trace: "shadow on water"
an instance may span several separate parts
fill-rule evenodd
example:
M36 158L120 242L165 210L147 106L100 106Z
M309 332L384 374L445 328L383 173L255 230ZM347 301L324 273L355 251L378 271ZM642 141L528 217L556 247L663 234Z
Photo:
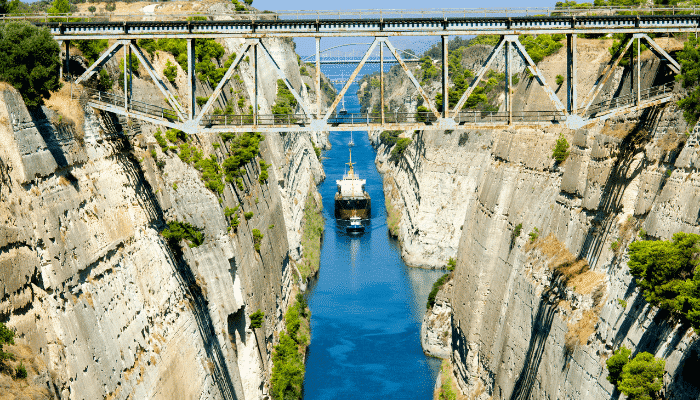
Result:
M373 398L412 399L431 399L440 361L423 355L420 340L420 327L427 297L433 282L444 272L408 268L402 261L398 243L390 239L387 232L382 180L374 165L375 153L369 142L366 132L353 132L354 145L352 155L356 174L366 181L366 189L372 200L371 219L362 221L367 230L361 234L346 234L344 224L334 219L334 195L337 189L335 180L342 178L348 159L349 132L332 132L329 137L333 149L324 152L324 167L327 178L319 187L323 200L325 224L319 276L310 286L308 300L311 311L312 338L308 354L304 390L304 399ZM356 95L357 86L353 85L346 96L345 105L349 112L360 109Z

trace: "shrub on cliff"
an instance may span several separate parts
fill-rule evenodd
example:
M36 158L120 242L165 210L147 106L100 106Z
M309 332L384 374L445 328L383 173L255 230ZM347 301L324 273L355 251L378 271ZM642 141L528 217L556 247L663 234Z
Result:
M261 251L260 250L261 242L264 236L258 229L253 229L252 231L253 237L254 247L257 252Z
M11 22L0 25L0 80L9 83L19 91L28 107L35 107L41 105L44 99L48 98L51 92L60 89L59 74L60 61L59 57L60 51L58 44L51 36L47 28L39 28L25 21Z
M684 117L689 125L695 125L700 115L700 87L698 84L700 81L700 41L693 37L692 37L684 44L684 48L677 53L677 59L681 65L681 74L676 75L676 79L681 82L683 87L688 89L688 95L682 99L677 104L684 112Z
M609 382L616 386L617 386L624 367L629 362L629 358L631 351L624 346L621 346L606 362L606 366L608 370L608 375L606 378Z
M637 284L640 288L646 300L651 304L667 310L672 314L690 323L695 330L700 333L700 272L698 256L700 252L700 235L680 232L673 235L673 241L637 241L629 244L629 253L630 259L628 263L631 273L637 280Z
M262 327L262 323L264 319L264 312L262 312L259 308L257 311L250 315L250 321L251 321L250 325L251 329L257 329Z
M565 161L569 154L569 144L564 135L560 133L560 135L553 150L552 156L558 164Z
M655 394L660 391L663 385L663 377L665 365L665 360L656 358L651 354L647 352L637 354L629 363L624 366L617 386L620 391L628 396L629 400L649 400L656 398Z
M6 327L3 323L0 323L0 365L4 360L13 358L12 354L3 351L3 344L14 344L14 332Z
M435 302L435 299L438 292L449 278L450 278L450 274L444 274L434 283L431 291L428 296L428 301L427 299L426 308L428 309L432 308Z
M203 229L190 224L186 222L174 221L168 222L168 227L161 232L162 236L170 242L178 243L183 240L189 241L189 247L196 247L202 244L204 240L204 236Z
M405 151L408 146L412 143L412 140L408 138L399 138L396 144L392 150L389 161L399 162L398 161Z

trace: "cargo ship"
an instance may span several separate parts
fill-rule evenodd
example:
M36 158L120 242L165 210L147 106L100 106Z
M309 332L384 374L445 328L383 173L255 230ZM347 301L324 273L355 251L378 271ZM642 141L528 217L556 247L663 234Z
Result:
M335 219L349 220L353 217L358 217L362 219L369 219L371 215L371 200L369 195L365 190L366 180L361 179L355 174L350 150L350 159L347 165L349 165L349 171L344 175L342 180L336 180L337 186L337 192L335 196Z

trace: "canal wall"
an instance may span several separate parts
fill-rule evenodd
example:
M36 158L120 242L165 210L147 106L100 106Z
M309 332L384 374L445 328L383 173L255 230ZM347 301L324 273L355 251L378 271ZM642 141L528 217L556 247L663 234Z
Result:
M269 392L272 348L284 326L284 315L300 281L294 265L302 260L301 237L306 196L317 196L316 186L325 176L313 147L326 147L326 134L268 134L260 144L258 156L242 167L241 175L229 182L222 176L207 178L213 167L197 162L211 158L220 167L237 145L216 135L194 135L161 143L166 130L93 111L79 100L79 89L66 86L40 109L29 112L17 90L3 84L0 93L0 318L16 335L16 347L4 347L22 356L29 373L27 387L17 389L17 395L34 390L45 398L95 399L158 398L266 398ZM312 104L315 94L306 87L291 43L274 40L266 43L292 81L303 87L302 96ZM168 242L160 233L173 220L197 226L205 236L202 245L194 246L192 241ZM276 73L264 60L261 69L263 83L261 113L268 113L276 98ZM240 89L248 105L252 90L250 65L241 63L241 81L225 93ZM134 99L158 92L149 80L134 77ZM249 316L259 309L265 313L261 329L252 330ZM155 56L160 73L170 55L159 52ZM226 55L239 50L240 43L225 42ZM202 96L211 92L211 87L197 81Z
M586 129L571 131L554 126L540 129L425 131L400 134L412 142L400 155L392 157L394 146L382 140L380 132L369 133L378 149L377 165L384 173L385 190L398 219L398 234L405 260L413 266L441 267L453 256L457 263L451 281L438 293L435 307L424 317L423 349L436 355L444 354L439 338L448 336L451 373L461 392L470 398L618 398L621 394L608 382L605 361L623 344L635 353L647 351L665 360L664 391L666 398L698 398L700 391L691 371L698 365L698 337L688 325L680 324L645 302L627 268L627 246L641 234L668 241L676 231L700 233L700 176L697 171L699 132L688 125L673 102L661 107L627 115ZM620 67L602 96L629 91L629 75ZM558 53L539 64L549 79L564 72L563 56ZM567 161L555 163L551 153L561 134L571 146ZM657 79L661 69L652 57L644 56L643 78L648 84ZM535 109L548 100L540 94L526 92L516 109ZM578 94L591 88L594 75L578 73L583 81ZM528 90L530 83L521 80L516 91ZM447 308L451 309L449 324L442 323ZM602 52L592 45L588 59ZM677 88L676 101L686 95ZM593 73L603 65L593 63ZM440 333L440 326L447 326L446 333Z

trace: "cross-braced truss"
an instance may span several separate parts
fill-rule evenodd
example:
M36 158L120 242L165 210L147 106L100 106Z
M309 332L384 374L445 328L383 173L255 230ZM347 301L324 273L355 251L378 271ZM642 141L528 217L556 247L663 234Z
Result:
M576 67L576 34L567 34L567 49L566 106L559 98L516 35L502 35L500 39L456 104L453 110L449 110L448 36L442 36L442 107L437 107L387 36L376 36L328 108L323 110L321 104L320 37L316 38L315 110L293 86L275 58L260 38L248 38L206 102L198 112L195 99L194 54L195 39L188 39L188 96L183 107L134 40L118 40L103 53L75 82L80 83L88 79L122 48L126 60L134 53L171 107L164 108L132 100L130 63L125 63L123 96L112 93L90 92L90 106L192 133L200 132L285 131L317 131L375 129L397 130L507 127L517 125L548 125L554 123L576 128L619 115L670 101L672 87L668 84L642 90L640 76L641 66L639 54L642 40L647 43L651 51L667 64L671 71L679 74L680 66L667 52L645 33L634 33L612 58L579 108L576 103L577 86ZM337 106L375 50L379 50L380 76L380 112L355 113L337 112ZM251 100L253 112L247 115L210 115L210 110L245 55L251 56L254 76L254 96ZM428 111L416 112L388 112L385 107L384 76L385 48L389 51L421 97ZM302 113L296 114L274 115L260 114L258 105L260 52L267 58L279 77L296 100ZM483 80L486 73L501 53L505 64L505 99L501 112L463 110L468 99ZM513 112L513 55L521 60L551 101L554 110ZM615 69L632 46L635 40L637 44L633 74L633 94L594 103Z

